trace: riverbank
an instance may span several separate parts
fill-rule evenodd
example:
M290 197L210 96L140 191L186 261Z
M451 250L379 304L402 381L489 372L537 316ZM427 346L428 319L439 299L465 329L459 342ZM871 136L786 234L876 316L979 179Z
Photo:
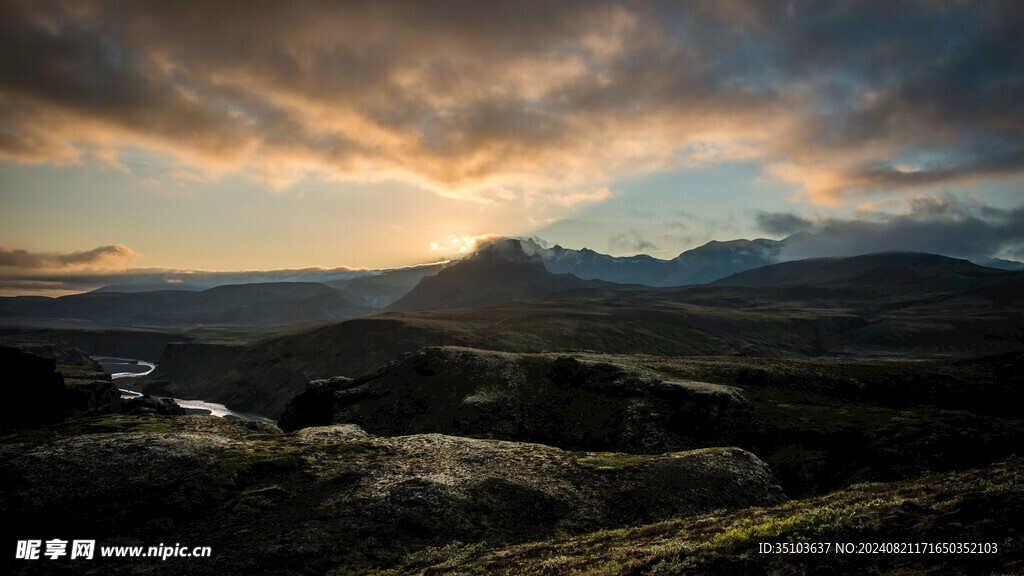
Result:
M110 377L112 382L120 389L124 398L141 396L142 392L135 389L135 383L138 379L151 373L156 369L157 364L139 359L105 356L95 356L91 358L97 362ZM275 420L259 414L232 410L223 404L197 399L190 399L170 398L176 403L188 414L197 415L207 415L230 419L254 420L272 424L276 424Z

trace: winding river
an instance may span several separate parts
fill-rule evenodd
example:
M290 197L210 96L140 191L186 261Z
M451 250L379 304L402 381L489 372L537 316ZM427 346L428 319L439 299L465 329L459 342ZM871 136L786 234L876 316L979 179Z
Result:
M122 391L122 397L133 397L140 396L143 394L133 389L136 380L151 373L156 368L156 364L142 360L104 356L96 356L91 358L101 365L104 371L111 375L111 381ZM225 418L256 420L276 424L276 421L261 415L233 410L222 404L200 400L195 400L172 398L187 414L210 415Z

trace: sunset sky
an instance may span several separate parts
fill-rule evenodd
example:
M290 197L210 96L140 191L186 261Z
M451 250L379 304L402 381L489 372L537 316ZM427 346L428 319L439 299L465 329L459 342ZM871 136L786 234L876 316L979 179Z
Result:
M743 0L681 2L345 2L0 0L0 295L82 290L106 275L163 270L271 270L316 267L385 268L456 258L486 235L535 236L549 243L619 255L643 253L666 259L713 239L781 238L798 231L830 230L837 252L906 249L1024 261L1024 2L818 2Z

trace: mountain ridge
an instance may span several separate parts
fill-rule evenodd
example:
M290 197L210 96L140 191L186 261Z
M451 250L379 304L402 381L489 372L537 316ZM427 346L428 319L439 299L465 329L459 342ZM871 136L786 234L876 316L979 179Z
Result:
M703 284L735 272L775 263L784 242L760 238L753 240L740 239L725 241L710 241L701 246L683 252L671 260L658 259L645 254L623 257L615 257L584 248L579 250L567 249L557 245L546 249L533 239L523 240L524 249L540 256L548 270L554 273L571 273L583 279L598 279L625 284L640 284L657 287Z
M202 324L249 325L272 325L306 324L362 316L372 310L361 304L359 299L340 290L318 283L275 282L219 286L202 291L170 290L130 293L94 292L44 299L0 298L0 316L67 318L128 325L185 326Z
M733 274L709 284L717 286L768 286L791 285L817 285L826 284L835 287L837 283L852 284L863 282L882 282L893 283L911 280L916 281L931 280L938 276L949 278L986 278L1007 277L1013 273L977 265L965 259L953 258L940 255L915 252L882 252L842 258L826 257L783 262Z

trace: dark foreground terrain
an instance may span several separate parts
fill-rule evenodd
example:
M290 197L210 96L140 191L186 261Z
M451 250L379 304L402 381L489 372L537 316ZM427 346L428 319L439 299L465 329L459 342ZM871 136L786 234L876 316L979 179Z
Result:
M117 332L38 327L5 333L24 340L3 354L4 419L0 424L0 515L7 524L0 574L615 574L1024 574L1024 461L1019 448L1024 445L1024 292L1021 276L927 255L897 254L788 264L738 274L711 285L684 288L588 287L473 309L439 280L461 278L458 267L417 293L435 309L398 311L287 333L228 332ZM152 394L217 401L277 418L278 425L182 414L174 402L149 396L127 401L87 354L107 354L116 341L129 342L160 366L137 387ZM111 547L209 546L210 558L16 559L18 541L53 540L96 539L98 556ZM812 553L792 554L792 545L810 545ZM534 295L537 282L518 287Z
M116 415L6 436L2 447L3 517L18 519L17 538L97 538L99 546L154 546L160 543L211 546L211 559L44 559L9 564L15 574L349 574L353 573L510 574L801 574L824 569L832 573L967 574L1017 573L1024 564L1020 518L1024 515L1023 463L1018 457L969 470L897 482L854 485L825 496L787 502L767 467L750 453L729 447L653 456L568 452L546 446L428 434L393 438L371 437L351 426L318 427L287 435L270 426L198 416L146 417ZM998 550L988 554L759 554L759 543L852 543L881 542L990 544Z
M786 499L767 466L752 454L735 448L717 448L649 456L565 451L543 445L480 440L433 434L389 438L369 436L354 426L308 428L290 436L271 426L199 416L145 417L115 416L80 419L44 430L33 430L3 438L3 517L19 519L19 538L97 537L101 544L140 545L174 542L213 547L213 559L189 562L187 572L322 574L339 567L368 569L392 566L411 553L464 541L493 546L564 536L727 509L776 504ZM43 560L15 565L28 573L50 574L64 570L89 573L177 572L183 568L157 562L69 561Z
M1021 483L1024 462L1017 458L969 471L928 476L914 481L879 484L859 484L823 497L791 501L781 505L713 513L626 529L595 532L587 535L495 549L469 546L432 550L408 557L402 565L386 574L558 574L562 575L707 574L898 574L902 575L1019 574L1024 570L1024 542L1021 519L1024 509L1024 488ZM942 543L960 543L960 549L980 551L986 542L994 553L924 553L922 546L903 553L865 553L863 543ZM828 545L827 552L813 553L759 552L766 544L775 550L794 549L801 543ZM851 552L838 552L838 545Z
M370 376L322 381L291 401L281 428L266 424L209 417L85 412L48 425L9 429L0 440L0 515L19 520L4 545L13 550L18 539L97 539L97 547L210 546L211 558L4 560L18 574L806 574L1016 574L1023 568L1024 461L1014 455L1024 443L1024 425L1016 412L1023 353L944 361L859 361L496 353L462 348L429 348L398 358ZM860 543L978 544L996 552L974 554L884 553L763 554L758 547L773 543ZM86 379L90 368L81 365L71 383Z

